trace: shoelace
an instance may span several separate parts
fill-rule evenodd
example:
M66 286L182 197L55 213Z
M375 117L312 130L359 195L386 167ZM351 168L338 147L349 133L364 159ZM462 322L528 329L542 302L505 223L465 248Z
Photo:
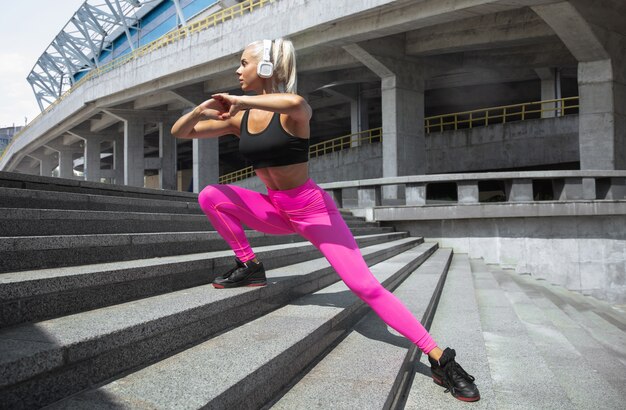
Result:
M245 264L244 266L240 266L238 263L236 266L231 269L223 275L223 278L227 278L231 276L234 272L243 267L245 268Z
M469 382L474 382L475 380L474 376L468 374L459 364L454 361L448 364L444 370L444 383L446 386L446 393L451 391L451 392L455 393L454 378L454 374L458 375L464 379Z

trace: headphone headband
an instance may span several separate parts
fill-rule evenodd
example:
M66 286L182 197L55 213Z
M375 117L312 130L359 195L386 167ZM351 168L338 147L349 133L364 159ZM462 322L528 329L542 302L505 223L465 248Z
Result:
M263 56L263 61L270 62L271 60L271 56L272 40L264 39L266 40L263 40L264 45Z

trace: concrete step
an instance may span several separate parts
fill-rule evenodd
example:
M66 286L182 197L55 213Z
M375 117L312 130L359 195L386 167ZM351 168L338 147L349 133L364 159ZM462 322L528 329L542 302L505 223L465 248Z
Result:
M5 273L0 276L0 304L1 308L0 327L73 313L185 288L209 283L218 275L231 268L233 264L233 254L231 250L225 250L185 255L69 267ZM255 247L255 252L264 262L267 270L319 257L319 251L309 242L292 243ZM357 236L357 242L361 247L391 241L390 245L412 246L423 241L421 238L407 238L402 232Z
M16 188L6 188L0 187L0 208L54 209L75 210L108 211L172 213L180 214L184 213L197 214L203 214L196 198L192 198L188 201L138 198L78 193L20 189Z
M0 208L52 209L73 210L108 211L163 213L186 214L203 214L196 197L187 198L188 201L179 200L153 199L106 195L50 191L0 187ZM351 211L346 211L341 213L345 220L364 220L352 215Z
M517 315L526 328L537 349L552 372L560 385L576 408L595 408L599 406L603 408L612 409L619 408L626 397L623 387L619 389L612 387L610 381L601 376L595 368L592 357L588 356L588 351L579 351L553 323L540 307L530 298L511 276L515 275L490 266L494 277L505 292ZM581 389L582 384L585 388Z
M626 312L604 301L596 299L591 296L586 296L579 293L570 291L562 287L555 285L546 283L547 289L583 314L592 313L591 318L605 325L608 323L613 330L618 329L623 332L626 332Z
M470 405L473 409L500 409L496 401L496 396L493 389L489 364L474 287L471 268L468 256L464 254L454 254L430 330L432 336L443 350L447 345L457 352L457 362L470 374L474 376L482 398ZM468 404L454 398L449 394L443 394L445 389L434 383L432 379L427 355L420 354L416 365L414 377L403 408L413 410L428 408L447 409L467 409Z
M74 235L33 236L13 237L0 237L0 273L7 272L110 262L188 254L204 252L208 250L221 250L228 249L228 245L216 231L208 232L174 232ZM247 231L246 234L252 246L261 246L294 242L302 240L298 235L270 235L254 231ZM394 232L392 227L358 227L350 229L354 236Z
M0 171L0 187L30 190L42 190L56 192L74 193L104 195L133 198L142 198L154 200L165 200L189 202L197 202L197 194L188 192L135 187L71 179L38 176Z
M0 332L4 348L0 394L5 398L9 406L26 407L41 406L102 382L127 370L156 361L167 355L202 341L211 336L273 310L296 298L324 287L339 279L324 257L267 271L271 285L263 288L242 288L216 291L209 285L201 286L30 325L24 325ZM208 340L198 346L229 338L227 345L231 355L245 362L263 356L262 349L273 353L282 347L263 338L271 334L289 340L292 335L302 334L300 325L294 328L295 323L303 320L288 320L277 326L285 309L281 308L258 319ZM418 265L432 253L436 245L414 247L416 242L406 238L401 240L362 248L363 254L370 264L379 263L409 250L412 257L409 266ZM262 345L257 348L251 345L257 331L243 331L246 336L237 335L259 320L266 323L260 327L266 334L258 342ZM236 367L226 365L228 375L197 362L193 369L200 367L225 381L235 374ZM168 375L168 383L182 381L183 373L173 377ZM191 405L193 398L189 397L171 404ZM188 379L183 382L188 386L205 379ZM213 350L212 358L227 353ZM161 389L153 382L143 387ZM197 351L198 345L183 352ZM186 361L174 359L176 366ZM156 364L156 368L163 368L163 361ZM314 324L305 320L304 328ZM243 350L232 348L243 344ZM173 407L162 402L160 407Z
M53 235L75 235L98 234L166 232L177 232L184 231L193 232L214 230L206 216L202 215L161 213L64 210L28 209L4 208L0 214L0 236L30 236Z
M528 331L526 326L520 319L505 292L500 286L487 266L482 260L470 260L483 333L496 403L495 408L515 408L564 409L577 408L560 384L559 378L555 375ZM576 386L580 388L580 383Z
M136 402L147 408L190 408L251 409L258 408L337 339L359 318L367 311L368 307L349 290L342 281L301 297L289 304L243 325L225 332L174 355L100 387L60 402L49 408L90 408L133 407ZM371 271L386 287L393 287L420 264L436 244L423 244L372 266Z
M214 230L208 219L205 215L159 213L96 211L32 209L6 208L0 214L0 236L26 236L59 235L109 234L122 233L179 232L193 232ZM379 226L379 223L367 222L355 219L345 221L349 227L366 227Z
M545 281L541 281L544 296L557 306L565 313L576 323L586 330L590 337L600 346L612 352L616 358L626 365L626 334L619 318L620 313L616 310L612 312L608 304L599 302L592 304L591 297L581 295L558 286L548 283Z
M328 409L347 408L372 409L397 408L397 400L404 387L406 372L414 368L415 352L410 341L385 324L374 312L370 311L364 318L357 323L347 336L292 386L288 386L283 395L267 406L272 409L319 408ZM452 254L451 249L439 249L426 261L422 264L394 291L394 295L399 298L418 320L427 324L432 320L436 303L444 283Z
M525 325L537 348L565 391L577 408L620 408L626 397L626 369L614 356L611 364L611 352L591 354L586 345L576 338L571 338L574 334L579 338L581 329L576 322L569 322L567 327L561 326L562 318L555 316L554 310L560 309L530 286L522 286L517 274L491 267L494 276L507 295L520 319ZM571 328L580 330L573 333L566 330ZM579 388L582 383L586 388Z

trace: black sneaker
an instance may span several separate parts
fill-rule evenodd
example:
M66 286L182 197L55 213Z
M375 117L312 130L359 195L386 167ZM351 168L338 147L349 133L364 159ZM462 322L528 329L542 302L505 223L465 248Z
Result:
M236 260L236 266L223 275L217 277L213 282L214 288L229 288L247 286L266 286L266 281L265 271L262 262L256 263L249 261L246 263L241 262L237 257Z
M456 353L454 349L446 348L438 362L430 357L428 357L431 367L432 377L435 383L446 388L446 392L450 392L457 399L470 402L477 401L481 398L477 387L474 383L475 378L467 373L455 360Z

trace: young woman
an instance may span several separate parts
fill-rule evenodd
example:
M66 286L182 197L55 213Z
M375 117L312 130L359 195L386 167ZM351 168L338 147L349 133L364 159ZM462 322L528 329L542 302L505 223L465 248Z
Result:
M259 231L274 234L299 234L319 249L349 288L368 304L390 326L405 336L429 356L434 381L450 390L457 399L476 402L480 397L473 377L467 374L455 361L455 350L448 348L442 351L421 324L399 300L375 279L363 258L353 237L330 196L312 181L308 176L309 121L313 112L306 101L296 93L296 71L295 52L291 41L279 39L254 42L245 48L237 74L242 90L255 95L236 96L225 94L216 94L179 119L172 128L172 134L178 138L210 138L228 134L237 134L241 153L251 161L256 174L267 187L267 195L230 185L209 185L199 195L199 204L215 228L231 247L236 255L236 267L213 281L214 288L227 288L243 286L264 286L266 282L264 266L256 257L246 237L242 224Z

